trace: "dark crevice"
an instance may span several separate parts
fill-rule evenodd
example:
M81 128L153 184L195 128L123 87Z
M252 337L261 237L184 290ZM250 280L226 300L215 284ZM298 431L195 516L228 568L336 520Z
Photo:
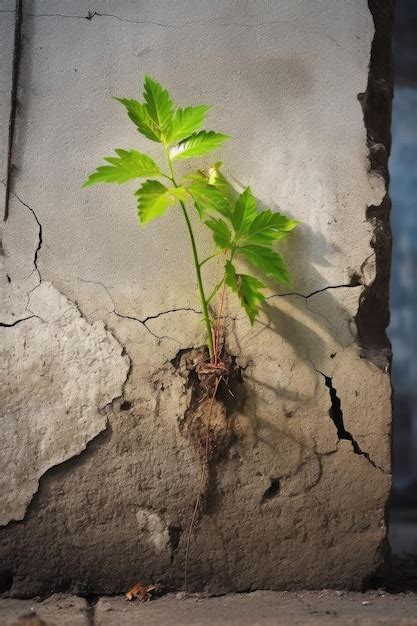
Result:
M7 175L5 185L5 203L3 220L7 221L9 214L9 205L11 184L13 165L13 155L16 115L17 115L18 101L17 95L19 74L22 48L22 38L21 34L22 26L22 0L16 0L15 21L14 46L12 72L12 81L10 97L10 110L8 136L7 171Z
M265 491L263 495L261 500L261 504L263 504L268 501L272 499L280 494L280 482L278 478L270 478L270 485Z
M328 376L316 369L317 372L322 375L325 381L325 384L329 391L329 393L331 404L329 411L329 415L337 430L337 433L339 440L346 440L351 442L354 453L365 457L373 467L382 471L383 471L370 457L368 453L362 450L358 443L350 432L346 430L344 423L343 411L342 410L341 401L333 384L332 378Z
M356 319L359 340L363 357L368 359L383 370L389 370L391 362L391 346L385 330L389 323L389 284L392 240L389 219L391 203L388 193L389 182L388 161L391 145L391 115L393 91L393 69L392 36L394 13L394 0L368 0L368 6L373 18L375 29L371 50L367 88L365 93L358 94L358 98L362 107L367 136L367 144L369 151L369 171L381 177L385 182L387 192L380 205L372 205L367 208L366 217L373 227L373 237L371 243L375 256L376 273L373 282L362 292Z
M10 591L13 585L14 575L13 571L9 568L5 568L5 569L0 570L0 593L5 593Z
M176 550L178 548L183 530L181 526L170 523L168 527L169 541L171 553L171 567L173 564Z

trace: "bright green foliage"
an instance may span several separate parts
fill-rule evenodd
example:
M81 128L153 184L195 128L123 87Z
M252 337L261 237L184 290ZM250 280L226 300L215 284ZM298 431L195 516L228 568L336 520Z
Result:
M253 276L242 274L238 274L232 262L228 260L225 265L225 281L227 286L238 295L239 299L249 318L252 325L259 314L259 307L265 299L265 297L260 290L266 287L263 283Z
M116 100L123 104L126 108L130 119L136 125L139 132L149 139L156 142L161 143L160 136L160 130L149 115L148 110L145 104L140 103L136 100L132 99L116 98Z
M152 177L163 178L167 184L148 178L135 193L137 200L139 222L143 226L155 219L163 216L167 209L179 204L189 233L197 281L206 329L210 356L214 359L215 349L213 341L213 319L210 315L208 305L221 288L226 286L237 295L252 324L256 320L265 297L262 291L266 287L257 277L238 272L234 263L239 259L253 268L256 272L285 284L289 283L289 272L282 258L273 248L274 243L287 236L298 223L279 213L259 208L249 186L239 196L221 172L221 162L214 163L207 171L199 170L184 177L178 184L172 167L175 161L203 156L219 148L228 139L227 135L211 131L201 130L209 108L206 104L177 109L167 90L147 75L144 82L143 102L125 98L116 98L126 109L129 117L143 136L161 145L167 162L167 171L163 171L152 158L135 150L116 150L117 157L105 157L106 165L100 166L85 180L84 187L99 183L124 183L133 179ZM193 230L186 205L189 200L193 203L201 220L211 231L217 252L200 262ZM210 295L206 298L202 275L202 265L221 253L225 256L224 275Z
M220 147L229 137L225 135L211 131L200 131L199 133L195 133L174 147L170 151L170 156L171 160L175 160L200 156L202 156Z
M228 200L227 200L217 188L213 186L197 180L197 182L190 186L189 190L194 200L196 207L199 212L201 218L205 217L209 211L210 212L219 213L225 217L230 218L231 214Z
M96 172L92 173L84 184L84 187L90 186L100 182L121 184L131 180L152 175L157 175L161 174L159 167L149 156L140 153L135 150L128 151L120 149L114 150L119 157L106 157L103 159L112 165L102 166L97 168Z
M176 188L171 187L169 188L158 181L152 180L147 180L135 194L138 199L138 214L140 223L142 226L156 218L162 216L168 207L173 206L180 200L187 201L187 193L185 189L180 187Z
M174 113L171 126L170 142L179 142L185 139L200 129L204 122L206 114L210 107L206 105L199 105L199 106L184 108L178 108Z

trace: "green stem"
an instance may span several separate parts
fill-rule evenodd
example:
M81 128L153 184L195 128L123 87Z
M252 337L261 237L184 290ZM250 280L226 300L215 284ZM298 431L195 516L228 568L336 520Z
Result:
M212 328L209 313L207 301L204 290L201 272L201 266L199 260L196 243L189 216L184 203L181 199L179 202L181 206L188 230L191 242L197 281L202 309L206 328L210 360L214 357L214 348ZM171 179L175 187L178 186L175 179L171 160L167 149L165 146L165 152L167 157L171 175Z

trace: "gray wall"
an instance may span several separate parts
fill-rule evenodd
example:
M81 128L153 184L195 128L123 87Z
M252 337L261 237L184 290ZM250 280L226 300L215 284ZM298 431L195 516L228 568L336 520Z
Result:
M17 114L11 167L4 172L11 185L9 215L3 226L2 341L3 348L2 437L6 454L2 456L0 559L12 582L12 593L35 594L50 589L117 592L136 579L157 579L178 589L183 583L186 536L200 482L201 461L181 429L192 399L181 351L200 346L204 340L186 232L177 209L143 231L137 230L134 204L129 187L80 189L84 176L117 146L158 151L144 143L111 96L137 96L144 72L149 72L169 88L180 104L211 102L209 125L234 137L220 154L237 186L250 184L259 201L303 222L281 250L294 275L290 291L272 285L260 320L252 330L232 297L227 302L226 344L242 371L243 381L226 416L233 438L212 469L210 495L190 542L189 586L214 591L288 587L359 586L385 561L385 513L391 481L390 451L391 391L383 322L380 335L372 331L374 300L386 304L387 280L381 265L389 256L389 234L385 220L386 186L382 170L368 167L370 124L376 123L378 146L390 141L379 129L389 127L389 106L375 114L376 89L382 83L389 100L389 61L380 61L380 52L389 49L389 16L373 13L380 33L373 46L374 20L365 0L217 1L143 2L39 0L24 3ZM13 6L4 2L5 85L12 69ZM2 119L4 136L13 110L5 106ZM209 242L197 226L199 246L208 250ZM205 278L215 284L219 268L214 265Z

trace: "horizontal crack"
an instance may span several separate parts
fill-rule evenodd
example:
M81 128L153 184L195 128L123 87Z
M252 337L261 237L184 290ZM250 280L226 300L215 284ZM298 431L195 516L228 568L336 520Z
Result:
M13 327L21 323L22 322L35 318L40 319L39 316L35 315L32 315L25 318L21 318L11 323L6 323L0 322L0 327L4 327L8 328Z
M308 299L320 293L330 290L349 288L354 288L363 287L362 283L358 283L356 284L350 284L330 285L314 291L308 294L303 294L295 292L291 292L280 294L274 294L265 298L268 300L276 297L280 297L297 296L306 299Z

